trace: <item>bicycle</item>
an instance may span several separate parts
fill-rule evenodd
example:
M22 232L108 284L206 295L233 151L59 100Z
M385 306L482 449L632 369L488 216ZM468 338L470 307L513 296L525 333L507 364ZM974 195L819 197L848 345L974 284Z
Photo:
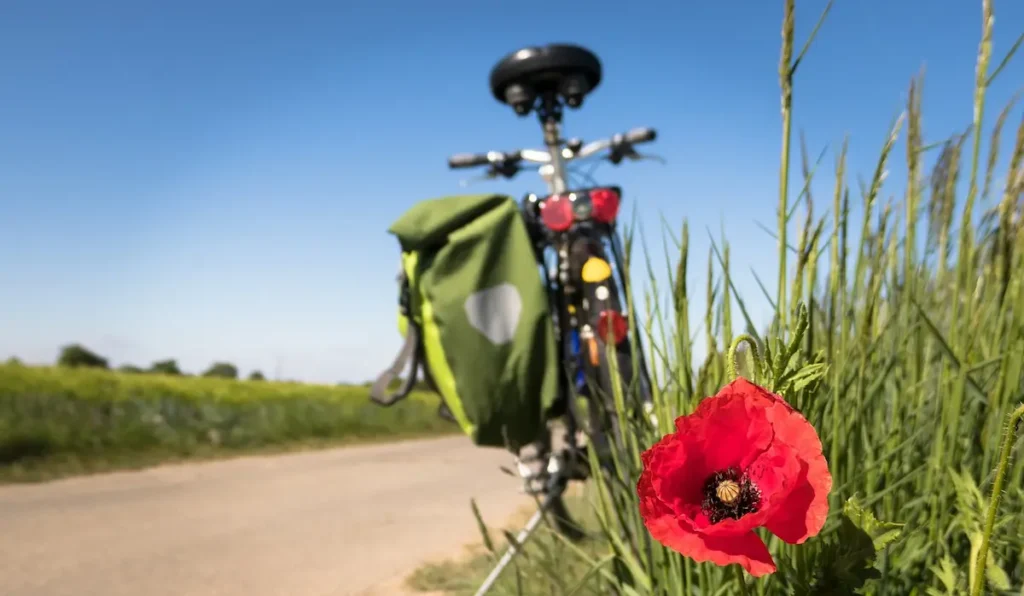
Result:
M548 188L547 195L525 194L520 206L548 292L549 303L566 370L560 380L560 398L549 413L549 421L564 424L564 446L554 449L556 429L550 429L531 457L520 454L516 462L526 492L543 497L539 508L476 594L484 595L547 512L553 513L559 530L570 537L582 537L582 532L570 516L562 497L569 481L587 479L590 467L576 438L584 423L576 396L583 396L587 405L588 444L600 454L618 434L620 426L611 403L616 389L605 349L596 340L613 345L619 376L628 396L635 396L627 405L634 415L649 416L651 401L650 379L638 336L630 338L627 279L622 244L616 225L621 199L621 187L596 185L590 173L584 174L585 185L570 187L571 165L596 156L619 166L624 160L659 159L637 153L635 146L656 140L656 130L642 127L584 144L581 139L561 139L562 108L578 109L603 78L599 58L585 48L564 43L521 49L502 58L490 73L490 88L496 100L511 107L520 118L536 112L542 126L545 148L455 155L447 159L450 169L487 168L481 179L512 178L525 169L536 169ZM541 463L541 469L530 469L530 463Z

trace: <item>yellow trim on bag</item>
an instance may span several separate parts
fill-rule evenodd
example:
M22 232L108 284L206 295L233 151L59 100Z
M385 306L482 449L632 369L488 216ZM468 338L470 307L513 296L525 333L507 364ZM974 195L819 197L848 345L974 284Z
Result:
M420 325L425 356L434 382L449 410L463 431L471 437L475 436L476 428L467 418L457 391L454 375L445 358L439 329L434 321L432 305L422 293L416 297L419 302ZM403 253L403 263L408 279L412 281L416 279L418 259L418 253Z

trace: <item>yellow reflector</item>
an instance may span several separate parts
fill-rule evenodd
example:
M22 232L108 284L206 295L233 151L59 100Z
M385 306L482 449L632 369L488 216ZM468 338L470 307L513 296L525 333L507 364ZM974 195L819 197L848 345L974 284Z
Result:
M595 257L591 257L585 263L582 268L581 275L584 282L589 283L598 283L604 281L610 277L612 272L609 264L605 261Z

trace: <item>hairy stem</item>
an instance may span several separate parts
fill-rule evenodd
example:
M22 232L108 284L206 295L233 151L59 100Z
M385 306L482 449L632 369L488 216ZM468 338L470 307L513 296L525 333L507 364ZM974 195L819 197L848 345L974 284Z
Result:
M1018 424L1024 416L1024 403L1008 416L1002 439L1002 445L991 494L985 527L976 563L978 570L970 596L979 596L982 592L986 577L986 565L991 535L993 534L1003 485L1007 470L1013 445L1016 438L1016 430Z
M750 334L741 334L734 339L728 353L728 371L730 380L736 379L738 375L738 371L736 361L738 349L741 343L746 342L750 348L752 367L753 381L756 385L760 383L760 371L762 366L762 362L758 350L758 346L756 341Z

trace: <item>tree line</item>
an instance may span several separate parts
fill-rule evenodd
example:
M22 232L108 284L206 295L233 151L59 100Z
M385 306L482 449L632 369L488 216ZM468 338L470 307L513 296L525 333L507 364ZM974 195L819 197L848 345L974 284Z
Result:
M108 359L80 344L76 343L61 347L56 365L60 367L73 368L96 368L130 374L156 374L178 376L194 376L180 369L176 359L167 359L155 361L146 368L130 364L124 364L116 368L111 367ZM240 379L238 367L230 362L213 362L207 369L198 375L204 377ZM413 385L414 390L426 392L436 392L433 386L420 377ZM267 380L261 370L252 370L246 378L252 381L262 381ZM390 382L389 389L397 389L404 381L401 377ZM7 360L7 365L22 365L21 361L14 356ZM277 382L292 383L301 383L301 381L279 379ZM362 384L368 388L373 384L371 380ZM351 384L343 382L338 385L348 386Z
M61 348L57 361L57 366L72 368L98 368L110 370L109 360L80 344L71 344ZM119 372L135 374L157 374L181 376L190 376L183 372L175 359L166 359L153 362L149 367L145 368L129 364L125 364L117 368ZM239 379L239 370L234 364L227 362L214 362L199 376L235 379ZM246 377L250 380L258 381L265 380L263 373L258 370L254 370Z

